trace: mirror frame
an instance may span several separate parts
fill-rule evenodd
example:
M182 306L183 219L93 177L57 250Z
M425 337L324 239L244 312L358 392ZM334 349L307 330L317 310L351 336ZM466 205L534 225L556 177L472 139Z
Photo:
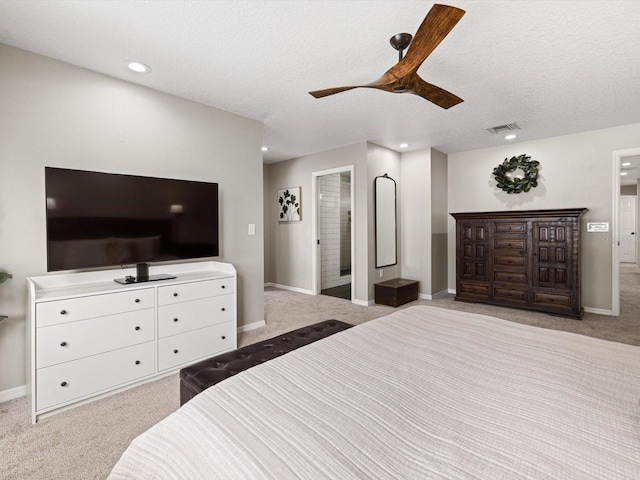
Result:
M386 174L374 178L374 208L375 230L375 268L379 268L396 265L397 263L397 204L396 181Z

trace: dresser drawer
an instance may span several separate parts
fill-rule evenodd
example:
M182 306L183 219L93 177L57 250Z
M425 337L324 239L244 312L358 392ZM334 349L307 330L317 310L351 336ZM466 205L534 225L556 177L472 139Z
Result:
M236 348L236 328L234 321L200 329L160 339L158 343L158 370L160 371L172 368Z
M527 242L526 238L513 238L506 237L502 238L494 238L494 249L512 249L527 250Z
M166 305L181 302L189 301L219 295L234 293L235 289L235 281L234 277L227 277L218 279L164 286L158 288L158 305Z
M124 292L112 293L37 303L36 308L36 327L42 327L91 318L106 316L132 311L136 311L154 307L154 290L150 288Z
M516 221L512 222L495 222L494 224L495 228L494 231L496 234L507 233L527 233L527 222L521 222Z
M534 304L538 306L542 305L555 308L571 308L572 304L572 298L571 294L549 293L534 291L533 296Z
M477 295L485 297L489 294L489 288L488 284L478 284L472 283L460 282L459 292L456 293L459 295L464 295L473 296Z
M88 395L93 395L154 373L154 341L142 344L36 370L36 402L38 411L66 403Z
M494 271L494 281L497 283L506 283L523 285L523 286L527 284L527 273L512 272L504 271Z
M528 257L520 255L499 254L495 253L493 259L494 257L494 266L511 267L527 267Z
M235 295L219 295L221 296L212 297L186 302L162 306L158 308L158 336L161 338L182 333L188 331L234 320L235 316Z
M38 328L36 332L36 363L37 369L113 350L154 340L154 308L119 314Z
M493 295L494 299L500 299L511 302L516 302L523 303L527 301L527 292L523 290L519 290L508 288L494 287L493 291Z

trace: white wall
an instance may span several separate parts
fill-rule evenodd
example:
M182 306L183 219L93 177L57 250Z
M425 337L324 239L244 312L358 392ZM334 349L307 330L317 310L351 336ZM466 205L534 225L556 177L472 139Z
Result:
M52 166L131 174L219 182L220 198L221 261L233 262L238 270L239 300L239 323L246 324L264 320L263 281L262 139L262 126L258 122L6 46L0 46L0 269L12 272L15 277L0 286L0 312L11 316L0 324L0 392L22 386L25 381L25 337L26 276L46 274L44 166ZM256 236L247 236L248 223L256 223Z
M640 147L640 124L624 126L478 150L448 154L448 212L462 212L570 208L586 207L590 210L583 216L582 237L582 295L584 308L610 311L612 307L612 274L611 233L586 233L586 222L611 222L613 205L613 151ZM496 187L492 171L502 160L525 153L541 163L539 186L527 193L510 195ZM455 221L449 218L449 288L455 290Z

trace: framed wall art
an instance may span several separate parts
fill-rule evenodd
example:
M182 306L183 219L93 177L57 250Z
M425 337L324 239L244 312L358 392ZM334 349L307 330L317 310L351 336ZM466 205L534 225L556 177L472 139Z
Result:
M294 187L281 190L278 191L278 202L279 222L297 222L301 221L301 187Z

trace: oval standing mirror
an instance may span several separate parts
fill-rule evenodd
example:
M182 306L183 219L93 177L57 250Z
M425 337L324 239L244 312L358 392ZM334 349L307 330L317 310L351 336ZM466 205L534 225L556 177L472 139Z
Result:
M375 225L376 261L376 268L380 268L397 264L397 247L396 242L397 238L396 213L396 182L386 174L379 176L374 179Z

